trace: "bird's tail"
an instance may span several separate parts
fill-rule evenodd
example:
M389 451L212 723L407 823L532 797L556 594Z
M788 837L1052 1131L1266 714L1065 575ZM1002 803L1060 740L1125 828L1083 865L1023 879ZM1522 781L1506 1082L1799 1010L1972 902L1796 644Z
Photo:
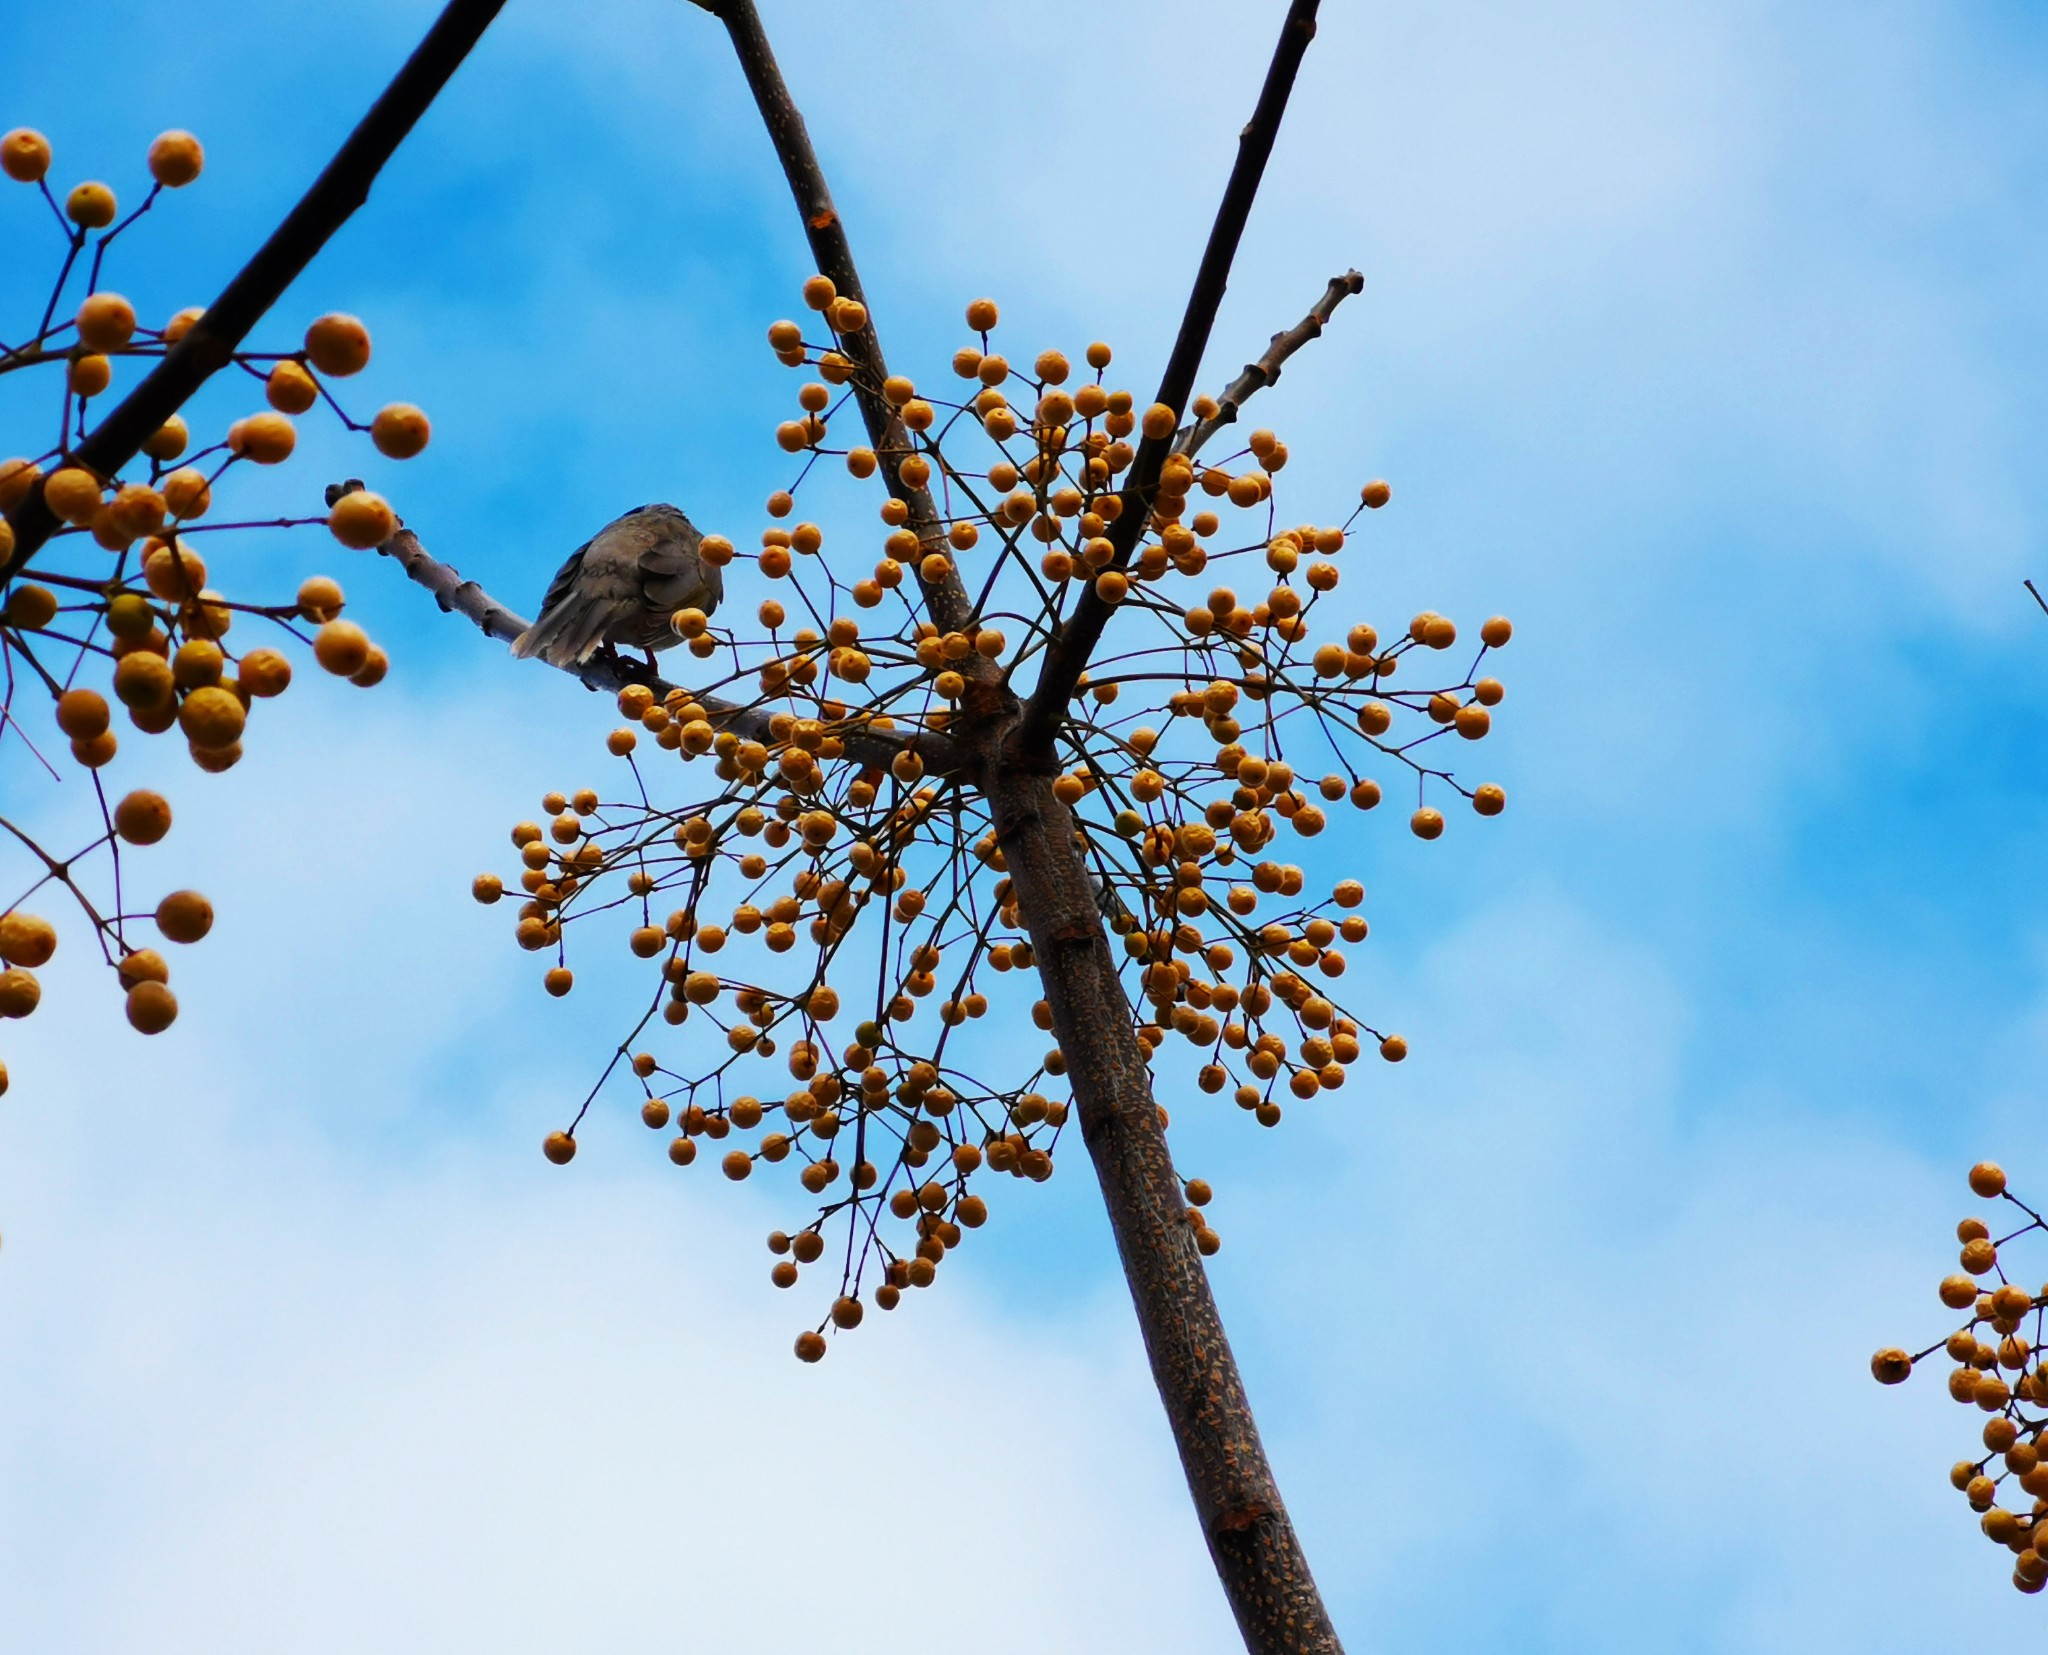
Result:
M601 644L611 617L607 604L571 596L551 606L511 643L511 653L518 658L538 658L559 668L572 669L585 663Z

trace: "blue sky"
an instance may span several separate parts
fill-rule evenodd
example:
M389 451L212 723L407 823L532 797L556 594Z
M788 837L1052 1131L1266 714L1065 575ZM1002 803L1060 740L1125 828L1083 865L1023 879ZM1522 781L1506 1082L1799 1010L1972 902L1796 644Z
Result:
M1415 1055L1273 1133L1181 1110L1175 1151L1218 1185L1215 1280L1282 1482L1352 1650L1923 1651L1965 1616L1988 1636L2039 1625L1944 1478L1973 1432L1933 1379L1885 1393L1866 1377L1872 1347L1933 1337L1968 1163L1989 1154L2048 1194L2038 1115L2048 931L2039 885L2048 622L2019 586L2040 560L2048 56L2032 7L1808 4L1331 7L1302 78L1204 373L1219 384L1349 264L1368 284L1263 402L1304 503L1384 474L1396 491L1349 576L1383 630L1421 608L1517 620L1489 762L1511 809L1421 845L1386 811L1314 866L1367 878L1374 926L1358 997ZM146 1047L74 957L1 1051L15 1078L0 1114L0 1620L23 1650L883 1649L917 1625L964 1627L983 1649L1232 1648L1079 1157L1004 1211L943 1290L800 1370L759 1235L785 1214L770 1191L675 1175L620 1109L564 1174L532 1151L613 1031L602 1004L551 1001L464 890L540 792L591 773L609 707L482 644L386 568L310 538L251 544L243 581L280 590L328 567L395 660L386 686L295 691L222 779L138 752L130 774L173 782L182 825L151 866L215 896L221 926L181 970L182 1022ZM528 606L564 551L631 502L672 497L739 538L782 473L769 435L789 387L759 341L808 269L788 202L717 26L678 0L515 4L356 218L280 307L277 338L328 307L366 316L378 342L359 405L405 396L434 414L435 446L403 470L324 438L270 484L282 506L342 469L373 475L439 554ZM921 4L765 7L848 223L894 363L940 372L967 297L994 293L1017 341L1112 340L1141 388L1156 373L1280 8L1264 5ZM62 178L136 179L149 137L182 124L208 142L208 176L165 209L114 282L151 315L209 297L314 172L430 15L423 6L105 6L20 18L1 123L47 130ZM0 195L0 316L39 300L35 214ZM0 786L54 824L77 803L7 767Z

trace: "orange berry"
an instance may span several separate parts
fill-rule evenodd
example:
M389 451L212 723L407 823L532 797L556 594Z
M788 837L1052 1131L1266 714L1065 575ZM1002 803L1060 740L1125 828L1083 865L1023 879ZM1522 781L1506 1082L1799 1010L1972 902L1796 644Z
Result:
M288 359L275 364L266 381L266 397L272 408L286 415L303 414L313 407L319 398L318 384L299 362Z
M68 196L65 205L66 215L83 229L103 229L112 223L118 211L114 193L104 183L88 182L75 187Z
M263 465L279 464L289 457L295 447L296 431L290 420L281 413L266 411L235 421L228 429L227 444L231 453Z
M369 661L372 647L366 634L354 622L333 620L324 625L315 637L314 650L316 659L325 670L337 676L349 677L362 670Z
M829 277L819 274L807 279L803 285L802 294L807 307L821 312L827 309L838 295L836 287Z
M1870 1365L1873 1376L1882 1384L1895 1385L1910 1377L1913 1366L1911 1357L1902 1348L1888 1347L1878 1351L1872 1356Z
M42 134L30 128L16 128L0 137L0 169L12 180L25 183L40 181L46 174L52 159L50 144Z
M292 675L291 663L281 652L267 648L258 648L245 654L239 663L238 680L241 688L253 697L268 698L278 696L289 686Z
M85 688L75 688L61 693L56 702L56 721L61 731L75 741L92 739L108 729L111 717L108 702L96 691Z
M395 533L398 525L396 514L382 496L357 489L341 497L331 509L328 521L330 532L344 545L356 549L373 549Z
M1401 1035L1387 1035L1380 1043L1380 1054L1386 1062L1401 1062L1408 1054L1408 1044Z
M565 1132L557 1131L549 1134L544 1140L543 1151L548 1160L557 1165L565 1165L573 1159L576 1151L576 1143L573 1137Z
M147 162L152 177L166 188L182 188L200 177L204 161L203 146L191 132L171 129L158 136L149 147Z
M1473 803L1475 811L1484 816L1494 816L1501 813L1505 806L1505 792L1499 785L1490 783L1479 786L1474 792Z
M241 738L246 722L246 712L240 699L231 691L216 685L194 689L181 704L178 713L178 725L195 748L217 750L229 748Z
M1969 1186L1975 1194L1988 1199L1996 1197L2003 1193L2006 1187L2006 1177L2002 1169L1995 1163L1981 1162L1972 1167L1968 1176Z
M162 479L159 487L171 514L178 519L195 519L205 515L211 505L210 486L204 474L195 468L185 467L172 472Z
M1361 501L1368 508L1377 510L1387 504L1391 495L1390 485L1385 481L1376 479L1365 484L1361 491Z
M25 498L42 475L41 467L22 457L0 462L0 511L10 511Z
M136 315L130 303L117 293L99 292L86 298L79 307L75 319L80 345L89 351L100 352L118 350L130 341L136 326Z
M67 371L67 382L70 390L81 398L90 399L105 391L110 383L112 374L111 364L105 355L87 354L72 358Z
M331 621L342 612L345 602L342 587L328 576L314 576L306 580L299 589L296 600L299 613L306 619L319 622Z
M336 377L345 377L361 371L370 360L371 344L367 329L359 319L346 314L331 313L318 318L308 327L304 340L305 352L317 371Z
M169 894L159 903L154 916L158 929L167 940L181 944L192 944L201 940L212 930L214 911L209 899L195 890L179 890Z
M29 968L40 967L52 957L57 947L57 934L53 925L41 917L17 910L0 913L0 960L11 966Z
M171 807L162 795L146 789L136 789L124 796L115 807L113 818L115 830L123 840L131 844L142 846L155 844L166 836L172 825Z
M88 525L102 504L102 490L98 479L82 468L67 465L52 473L45 484L45 501L52 512L67 523L80 527Z
M982 298L969 303L966 309L965 316L967 326L976 332L985 333L998 326L999 309L992 299Z
M1444 827L1444 820L1441 813L1430 807L1422 807L1411 816L1411 830L1419 839L1434 840L1442 834Z
M180 416L172 415L142 442L142 453L159 461L170 461L183 453L189 441L189 431L185 421Z
M818 1332L808 1330L798 1336L794 1348L798 1358L807 1363L817 1363L826 1355L827 1342Z
M387 406L376 415L371 428L373 442L380 452L393 459L406 459L416 456L427 446L431 432L430 422L422 410L411 404L395 403Z
M125 1011L131 1026L144 1035L153 1035L164 1031L176 1020L178 1004L175 994L162 982L146 980L138 983L127 992Z
M0 1019L13 1018L25 1018L33 1013L40 1003L41 985L30 970L10 968L0 971Z
M1510 620L1503 616L1495 616L1486 621L1481 628L1482 641L1490 648L1501 648L1511 639L1513 629Z

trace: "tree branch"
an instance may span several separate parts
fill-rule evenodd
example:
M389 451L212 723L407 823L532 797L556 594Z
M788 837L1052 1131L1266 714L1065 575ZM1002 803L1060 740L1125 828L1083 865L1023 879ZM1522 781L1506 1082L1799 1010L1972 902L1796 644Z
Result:
M442 611L463 616L488 637L509 643L527 629L529 622L451 566L430 556L413 531L402 527L375 549L397 562L411 580L433 595ZM644 685L661 699L678 688L703 707L712 726L773 747L782 744L770 731L771 711L734 703L677 686L637 661L607 654L563 670L593 690L614 694L632 684ZM955 744L935 731L901 735L871 728L836 729L831 730L844 744L846 756L860 764L886 769L903 750L916 751L929 774L947 774L961 765ZM329 505L363 486L358 480L328 488Z
M783 79L753 0L692 0L724 23L796 203L817 269L832 281L839 295L867 304L845 229L802 118ZM903 483L899 465L913 451L909 431L880 392L888 372L871 312L866 327L839 337L838 348L856 365L852 385L886 486L909 510L908 527L918 535L922 552L947 550L938 510L928 489ZM944 631L962 631L973 620L973 605L949 557L948 572L940 581L927 581L917 563L912 566L933 621ZM977 656L962 664L972 675L993 681L994 665Z
M339 228L365 202L374 179L505 4L505 0L451 0L422 41L297 205L182 339L65 460L104 479L116 475L139 451L141 445L215 373L229 363L242 341ZM60 524L45 502L42 479L7 517L16 537L13 552L0 566L0 583L24 567Z
M1302 320L1293 327L1272 336L1267 351L1243 370L1218 398L1218 412L1210 418L1196 423L1183 431L1176 446L1178 452L1191 458L1219 431L1235 421L1242 406L1255 393L1276 383L1287 360L1308 342L1319 337L1343 298L1360 293L1365 282L1361 273L1354 269L1329 280L1325 293Z
M1317 0L1292 0L1251 120L1241 132L1238 153L1199 267L1178 335L1155 400L1173 410L1177 420L1185 412L1238 247L1301 62L1314 35ZM1113 608L1090 585L1057 640L1045 653L1039 677L1013 738L1013 748L1028 760L1050 752L1055 731ZM1125 569L1150 516L1151 501L1174 438L1143 438L1122 492L1122 510L1109 529L1113 569Z

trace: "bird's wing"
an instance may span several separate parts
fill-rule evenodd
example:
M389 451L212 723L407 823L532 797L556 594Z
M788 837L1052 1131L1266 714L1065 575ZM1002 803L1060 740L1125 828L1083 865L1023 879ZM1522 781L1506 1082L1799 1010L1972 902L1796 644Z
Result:
M515 657L537 656L557 666L572 667L588 659L617 624L638 617L644 603L637 559L645 543L646 528L632 523L632 513L601 531L566 560L549 586L539 618L511 645Z
M675 512L655 528L636 560L648 608L667 613L690 605L710 610L720 593L705 576L711 572L700 556L701 536L680 512Z

